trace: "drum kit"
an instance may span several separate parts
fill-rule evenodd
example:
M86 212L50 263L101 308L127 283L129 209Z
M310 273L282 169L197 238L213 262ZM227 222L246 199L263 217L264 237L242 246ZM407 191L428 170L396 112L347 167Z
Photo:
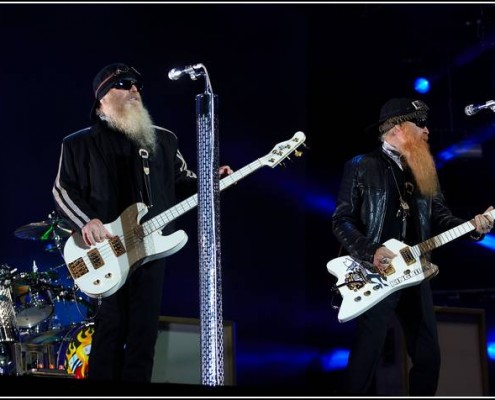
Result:
M19 375L51 371L55 374L62 374L77 378L85 378L93 328L91 317L93 310L90 300L78 294L77 289L60 283L58 269L65 266L65 263L44 272L39 271L35 261L31 272L21 272L5 264L0 264L0 375ZM62 254L63 242L72 234L70 229L54 212L49 215L49 220L27 224L15 230L15 236L22 239L34 240L42 242L46 251L51 252L58 251Z

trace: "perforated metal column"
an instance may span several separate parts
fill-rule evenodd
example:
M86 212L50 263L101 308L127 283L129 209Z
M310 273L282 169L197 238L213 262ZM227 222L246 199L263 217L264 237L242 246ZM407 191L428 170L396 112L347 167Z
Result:
M9 286L0 283L0 342L12 342L17 340L18 330L11 289Z
M201 353L201 384L213 386L224 384L223 336L222 305L222 284L220 246L220 226L219 183L218 172L219 164L218 135L217 128L218 122L215 112L215 108L218 100L216 95L204 93L196 97L197 130L198 138L198 177L199 181L198 198L198 236L200 271L200 317L201 333L200 337Z

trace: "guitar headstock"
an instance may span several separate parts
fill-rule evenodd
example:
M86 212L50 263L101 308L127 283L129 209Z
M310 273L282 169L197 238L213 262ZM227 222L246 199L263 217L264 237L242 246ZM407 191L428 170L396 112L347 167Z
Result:
M302 131L297 131L294 135L290 140L285 141L278 144L265 156L260 158L261 162L265 165L273 168L289 156L293 151L296 157L301 156L302 152L296 149L304 143L306 136Z

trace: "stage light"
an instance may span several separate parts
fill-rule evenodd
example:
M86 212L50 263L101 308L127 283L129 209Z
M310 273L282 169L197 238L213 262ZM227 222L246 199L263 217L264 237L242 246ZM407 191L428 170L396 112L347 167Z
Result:
M486 347L488 359L491 361L495 361L495 328L492 327L487 330L487 334L486 343L487 341Z
M333 350L326 354L321 357L321 363L323 371L332 371L346 368L348 363L349 353L350 353L349 349L339 348Z
M418 77L414 82L414 88L418 93L423 94L428 93L430 89L430 84L429 80L423 77Z

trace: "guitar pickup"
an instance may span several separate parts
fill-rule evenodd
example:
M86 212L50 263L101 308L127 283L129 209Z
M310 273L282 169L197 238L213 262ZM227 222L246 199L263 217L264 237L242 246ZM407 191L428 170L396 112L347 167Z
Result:
M68 264L68 268L73 278L76 279L84 275L88 272L88 269L82 258L79 258Z
M103 258L101 256L97 248L90 250L87 254L90 261L94 268L95 269L97 269L103 266L104 264Z
M408 247L401 249L400 252L403 259L408 266L414 264L416 261L409 247Z
M126 250L119 236L115 236L110 239L109 238L109 243L116 257L118 257L126 253Z

